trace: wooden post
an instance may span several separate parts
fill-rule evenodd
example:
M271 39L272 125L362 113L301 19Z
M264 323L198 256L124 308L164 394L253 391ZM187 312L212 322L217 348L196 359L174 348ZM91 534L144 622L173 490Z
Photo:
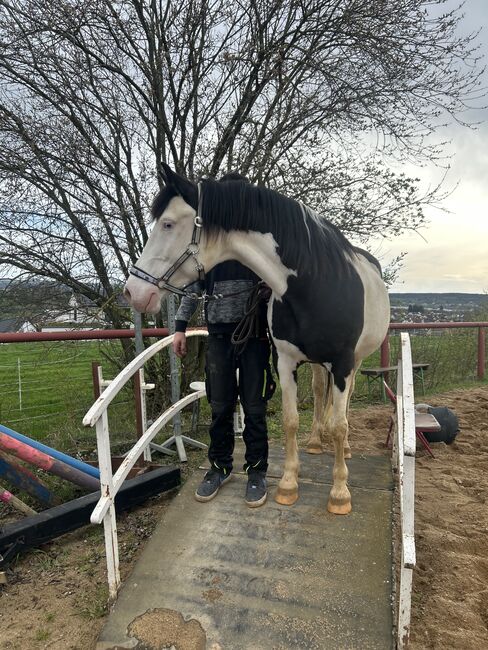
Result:
M380 365L382 367L388 367L390 364L389 355L390 357L389 350L389 335L388 332L381 346L381 350Z
M479 327L478 330L478 379L483 381L485 373L485 327Z
M101 364L96 361L92 361L92 371L93 391L95 401L100 396L102 391L101 386Z

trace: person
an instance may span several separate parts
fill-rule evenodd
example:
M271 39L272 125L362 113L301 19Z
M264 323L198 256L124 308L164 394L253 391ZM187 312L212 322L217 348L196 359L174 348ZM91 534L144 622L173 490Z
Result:
M268 466L268 441L266 417L267 402L274 388L269 362L270 346L267 334L266 305L263 300L259 306L257 317L257 327L241 350L232 343L232 334L244 315L249 293L260 280L251 270L236 261L226 261L214 267L205 277L205 290L208 295L223 294L222 298L215 300L209 299L205 304L205 319L209 333L206 357L205 377L207 397L211 407L210 441L208 456L211 466L195 493L195 498L202 503L214 498L222 486L230 480L233 468L234 434L233 423L238 394L244 411L244 426L245 460L244 469L248 476L245 498L246 504L251 507L258 507L265 503L267 495L266 473ZM198 306L197 299L183 296L175 317L175 333L173 347L175 354L182 359L187 351L185 334L188 322ZM236 175L225 177L221 180L236 180Z

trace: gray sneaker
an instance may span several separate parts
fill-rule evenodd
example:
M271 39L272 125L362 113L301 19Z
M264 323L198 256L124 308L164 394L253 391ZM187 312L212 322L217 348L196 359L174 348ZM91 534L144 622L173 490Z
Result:
M230 473L225 474L221 471L212 467L205 475L203 480L195 492L195 497L198 502L207 502L214 498L217 494L221 486L228 482L231 478L232 474Z
M267 498L267 485L265 476L265 472L259 471L254 471L250 470L248 474L248 482L247 484L245 502L250 507L258 507L264 504Z

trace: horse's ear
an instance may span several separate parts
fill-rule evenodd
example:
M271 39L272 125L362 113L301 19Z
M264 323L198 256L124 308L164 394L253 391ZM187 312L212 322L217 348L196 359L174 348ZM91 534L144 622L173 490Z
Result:
M165 183L169 185L172 185L172 177L176 175L169 166L165 162L161 162L161 167L160 174Z
M162 163L163 168L160 168L158 171L158 175L159 179L163 181L166 185L168 182L166 173L164 169L165 163Z
M198 204L198 190L196 185L187 179L174 172L164 161L162 164L162 174L164 174L166 185L170 186L175 190L177 194L183 198L185 202L192 206L196 211Z

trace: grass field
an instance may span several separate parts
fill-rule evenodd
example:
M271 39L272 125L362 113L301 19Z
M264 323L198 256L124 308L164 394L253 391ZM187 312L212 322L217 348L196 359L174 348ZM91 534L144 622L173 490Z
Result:
M51 342L4 344L0 345L0 423L63 450L74 452L83 447L85 443L93 447L93 433L82 426L81 420L93 401L92 361L100 361L105 377L112 378L118 371L104 356L104 352L114 351L114 343L102 341L88 341L78 342L66 341L62 342ZM128 432L133 430L133 410L130 392L127 391L118 398L112 409L116 415L114 433L126 422Z
M106 359L122 354L118 342L100 341L74 342L0 344L0 423L68 452L83 454L95 449L94 431L82 427L82 418L93 401L91 361L99 361L102 365L104 377L113 378L117 372L115 365ZM411 335L413 361L430 364L425 376L426 393L464 384L476 380L477 339L475 330L450 330L439 336ZM134 440L135 426L132 390L130 384L109 409L111 436L114 443ZM299 369L299 404L305 421L312 418L311 369L306 365ZM358 373L353 407L368 403L369 399L365 377ZM281 409L279 388L270 405L270 429L279 429L281 425L271 423L275 417L278 424ZM398 357L399 336L391 336L390 341L390 363ZM365 360L363 367L379 366L379 352ZM379 386L373 386L371 399L379 399ZM203 408L203 417L208 419L208 410ZM421 395L420 386L417 386L417 397ZM394 384L394 376L389 380Z

